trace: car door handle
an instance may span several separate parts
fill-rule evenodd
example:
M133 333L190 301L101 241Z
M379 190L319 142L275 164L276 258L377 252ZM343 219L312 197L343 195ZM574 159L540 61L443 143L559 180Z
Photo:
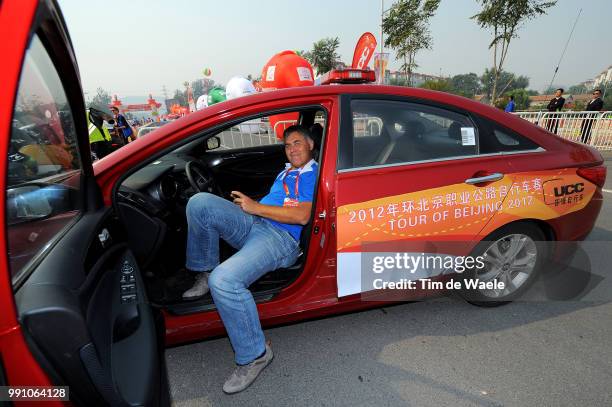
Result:
M485 176L466 179L464 182L471 185L483 183L496 181L502 179L505 175L501 173L495 173Z

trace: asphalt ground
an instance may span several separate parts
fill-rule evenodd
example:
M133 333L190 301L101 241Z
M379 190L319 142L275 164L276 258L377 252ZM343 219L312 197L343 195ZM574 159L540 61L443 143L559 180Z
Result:
M454 296L393 306L268 329L264 333L272 342L275 358L253 385L244 392L230 396L223 393L220 387L233 368L233 352L226 337L168 349L166 355L174 406L499 406L612 406L612 269L609 258L612 247L612 154L607 154L608 179L605 186L604 205L594 230L576 254L570 266L560 272L546 274L518 301L498 308L478 308Z

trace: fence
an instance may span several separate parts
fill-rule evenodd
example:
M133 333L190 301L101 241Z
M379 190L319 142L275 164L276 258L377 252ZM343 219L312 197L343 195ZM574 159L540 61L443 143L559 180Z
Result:
M269 122L263 121L260 119L254 119L232 127L217 135L220 137L222 149L232 149L268 145L280 143L270 126Z
M288 120L276 122L273 128L268 120L254 119L232 127L222 132L218 135L221 140L221 149L230 149L269 145L283 143L276 135L277 130L283 131L288 127L296 124L297 120ZM325 119L316 117L315 122L325 126Z
M585 111L575 112L568 111L564 112L541 112L515 112L516 115L530 122L540 126L564 138L577 142L581 142L597 148L600 150L612 150L612 111L600 112L589 112Z

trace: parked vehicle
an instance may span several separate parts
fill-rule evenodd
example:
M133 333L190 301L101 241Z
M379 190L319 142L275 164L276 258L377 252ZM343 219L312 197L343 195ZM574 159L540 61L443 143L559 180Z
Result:
M166 124L171 123L168 121L162 121L158 122L153 122L145 124L139 127L137 136L138 138L142 137Z

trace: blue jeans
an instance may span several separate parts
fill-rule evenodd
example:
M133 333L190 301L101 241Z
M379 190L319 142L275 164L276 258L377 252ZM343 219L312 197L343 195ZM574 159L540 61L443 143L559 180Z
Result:
M279 268L291 266L296 260L300 251L299 245L288 232L271 224L263 218L248 214L232 202L208 193L198 193L189 200L187 207L188 232L186 266L189 270L198 271L213 270L208 280L210 291L218 311L223 321L235 353L235 361L239 364L248 364L265 351L265 341L254 299L248 288L255 281L268 272ZM219 241L220 237L239 251L220 264L219 259Z

